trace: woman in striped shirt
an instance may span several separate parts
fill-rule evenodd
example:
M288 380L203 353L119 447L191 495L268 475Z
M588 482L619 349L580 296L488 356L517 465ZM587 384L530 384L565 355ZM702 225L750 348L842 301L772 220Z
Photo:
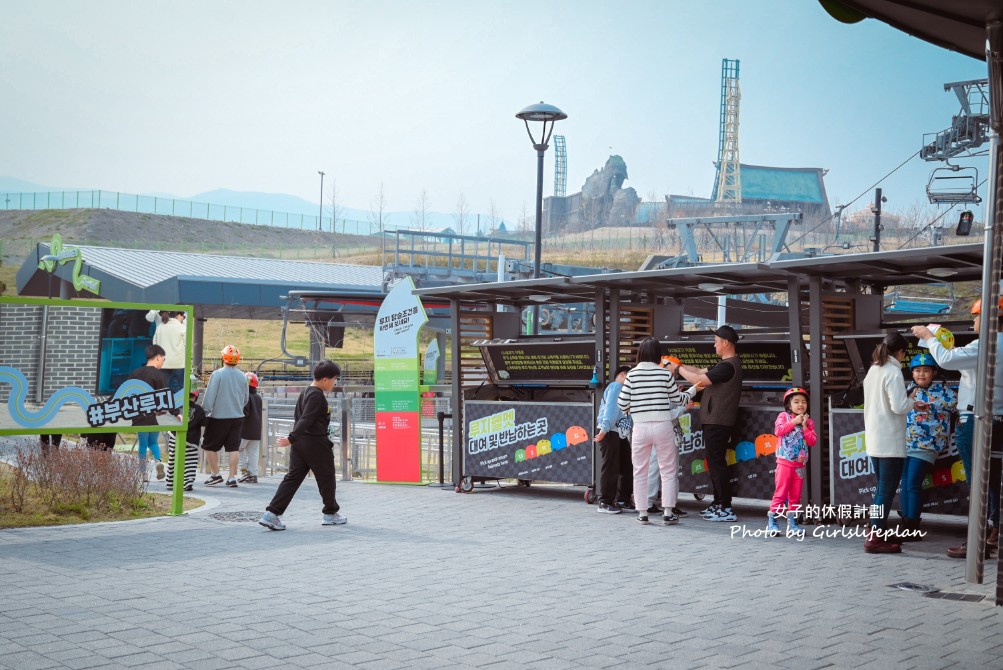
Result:
M686 392L680 391L670 370L660 367L661 346L655 337L647 337L639 344L637 365L629 371L618 399L618 406L632 418L634 425L631 444L635 495L647 490L647 474L652 448L655 451L662 480L662 505L664 510L663 523L667 525L678 523L678 516L671 511L677 505L678 491L678 451L672 425L671 410L689 403L698 389L694 387ZM639 513L638 522L648 524L647 509L642 504L637 506Z

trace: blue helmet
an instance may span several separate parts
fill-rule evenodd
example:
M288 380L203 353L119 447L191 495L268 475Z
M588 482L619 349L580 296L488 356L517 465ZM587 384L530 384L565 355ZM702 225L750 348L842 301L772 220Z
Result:
M915 355L911 360L910 365L910 370L922 366L926 366L934 368L937 368L937 364L933 356L928 353L924 352Z

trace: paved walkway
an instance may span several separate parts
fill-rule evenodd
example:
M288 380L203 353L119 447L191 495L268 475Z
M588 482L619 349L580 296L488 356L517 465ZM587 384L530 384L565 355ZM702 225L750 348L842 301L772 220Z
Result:
M309 479L285 516L287 532L271 532L250 521L220 521L218 515L260 514L279 481L277 477L235 489L195 489L215 506L186 516L113 524L0 531L0 668L27 670L38 668L412 668L469 667L596 668L628 665L679 668L1003 668L1003 608L994 608L995 559L988 564L985 586L965 587L963 562L944 557L943 548L959 541L961 530L949 530L896 556L866 556L860 539L732 539L730 525L696 519L697 503L683 503L692 514L675 527L641 526L629 515L607 516L582 503L581 488L479 489L470 496L429 488L339 482L339 499L350 522L342 527L321 527L319 494ZM888 587L905 581L987 596L982 602L950 602ZM739 516L750 529L764 525L761 512Z

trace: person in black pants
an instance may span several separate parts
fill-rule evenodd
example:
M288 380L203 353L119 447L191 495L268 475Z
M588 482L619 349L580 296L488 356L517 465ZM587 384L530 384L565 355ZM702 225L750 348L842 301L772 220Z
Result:
M670 364L670 369L682 375L686 380L705 388L701 397L700 418L714 496L712 504L702 512L702 516L709 521L732 522L737 518L732 509L732 502L729 470L726 459L726 452L732 440L732 430L736 421L741 393L742 367L735 347L740 337L734 329L726 324L714 330L715 353L723 359L711 369L701 369L686 365Z
M330 409L325 394L330 392L337 383L340 376L340 368L336 363L326 360L317 364L313 372L313 383L300 394L294 414L294 427L287 437L278 438L277 444L283 447L290 446L290 468L258 523L272 530L284 530L285 526L280 518L308 473L312 470L324 504L322 525L341 525L347 523L347 518L339 513L340 508L335 497L336 487L333 448L333 443L328 436L330 421Z
M598 433L594 436L594 440L599 446L601 460L598 493L598 513L619 514L622 510L617 501L629 501L633 483L630 444L627 438L631 425L631 421L618 406L617 400L630 366L623 365L616 369L614 381L609 384L604 392L597 416Z

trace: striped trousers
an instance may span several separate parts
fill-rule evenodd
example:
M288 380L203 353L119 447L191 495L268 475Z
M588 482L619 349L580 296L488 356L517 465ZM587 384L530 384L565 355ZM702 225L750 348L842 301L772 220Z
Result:
M185 459L184 482L184 486L193 485L196 477L199 454L199 445L188 443L185 450ZM175 453L176 435L172 432L167 432L168 453L167 468L167 488L173 487L173 474L175 463Z

